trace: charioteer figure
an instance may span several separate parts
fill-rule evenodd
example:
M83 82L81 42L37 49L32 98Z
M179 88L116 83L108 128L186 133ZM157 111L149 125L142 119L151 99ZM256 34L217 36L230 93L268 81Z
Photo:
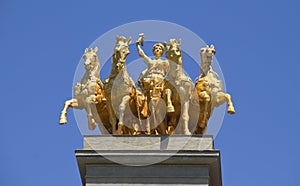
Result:
M143 71L140 75L138 82L139 86L142 90L142 91L147 97L148 101L153 100L160 98L164 95L166 95L167 107L167 112L175 112L174 107L171 100L171 90L165 86L165 79L170 67L169 61L162 59L162 57L165 48L163 44L159 43L153 44L152 51L155 57L153 58L148 57L141 48L141 44L143 47L144 39L144 34L139 34L139 38L136 42L136 44L139 55L143 60L147 66L147 69ZM164 133L165 131L163 129L160 132ZM148 131L150 126L148 126L147 129ZM159 123L155 124L156 125Z

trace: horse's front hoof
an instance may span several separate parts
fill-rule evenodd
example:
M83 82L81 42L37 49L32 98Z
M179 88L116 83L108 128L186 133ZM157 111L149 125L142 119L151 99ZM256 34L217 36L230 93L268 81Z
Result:
M166 133L166 134L170 135L174 134L175 130L174 126L168 126Z
M235 114L235 110L233 106L229 106L227 110L228 113L231 114Z
M63 118L61 118L59 122L59 124L61 124L62 125L67 123L67 120Z
M60 117L59 125L60 123L62 125L67 123L67 118L64 116Z
M123 123L119 122L118 126L117 135L122 135L123 133Z
M140 135L142 133L140 131L136 131L136 130L131 134L134 135Z
M149 130L148 130L143 133L146 135L151 135L151 131Z
M118 130L117 133L117 135L122 135L123 133L123 131L122 130Z
M94 130L96 128L96 124L94 123L89 123L88 126L89 130Z
M63 125L61 124L66 124L67 122L67 113L63 111L62 110L60 117L60 118L59 124Z
M96 123L94 119L92 118L88 118L88 126L89 130L94 130L96 127Z
M167 112L170 113L175 112L174 106L168 106L167 108Z
M188 130L184 130L184 135L191 135L191 132Z

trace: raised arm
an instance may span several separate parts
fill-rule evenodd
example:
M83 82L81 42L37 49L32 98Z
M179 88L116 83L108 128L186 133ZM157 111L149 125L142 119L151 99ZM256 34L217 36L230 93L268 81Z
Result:
M143 58L144 62L148 65L150 65L151 61L151 57L150 59L144 52L141 47L141 45L143 45L144 40L144 36L143 34L139 34L139 38L136 42L137 49L140 57Z
M141 44L137 42L136 45L138 50L139 56L143 58L148 57L144 52L142 49L140 45Z

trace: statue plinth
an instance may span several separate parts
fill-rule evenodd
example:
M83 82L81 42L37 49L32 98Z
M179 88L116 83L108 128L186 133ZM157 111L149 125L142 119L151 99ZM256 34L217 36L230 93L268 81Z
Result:
M183 185L222 186L221 174L220 151L213 149L213 136L178 136L174 135L172 136L84 136L84 148L81 150L76 150L76 156L83 185L91 186L126 185ZM180 151L177 147L181 147Z

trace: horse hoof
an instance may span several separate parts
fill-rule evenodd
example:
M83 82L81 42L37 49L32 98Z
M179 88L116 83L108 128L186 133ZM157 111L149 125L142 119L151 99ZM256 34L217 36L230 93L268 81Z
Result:
M184 130L184 135L191 135L191 132L188 130Z
M117 135L122 135L123 133L123 129L122 131L123 127L123 123L119 122L118 126Z
M167 112L170 113L175 112L175 110L173 106L168 106L167 108Z
M117 135L122 135L123 133L123 131L122 130L118 130L117 133Z
M88 121L88 126L89 130L94 130L96 128L96 124L95 121Z
M235 114L235 110L233 106L229 106L227 110L228 113L231 114Z
M67 122L67 121L66 117L61 117L59 123L59 124L63 125L61 124L66 124Z
M90 122L88 126L89 130L94 130L96 128L96 124L95 123L91 123L90 125Z
M136 130L131 134L134 135L140 135L142 133L140 131L136 131Z
M174 134L175 130L174 126L168 126L166 133L166 134L170 135Z
M96 127L96 123L94 119L90 117L88 119L88 126L89 130L94 130Z

